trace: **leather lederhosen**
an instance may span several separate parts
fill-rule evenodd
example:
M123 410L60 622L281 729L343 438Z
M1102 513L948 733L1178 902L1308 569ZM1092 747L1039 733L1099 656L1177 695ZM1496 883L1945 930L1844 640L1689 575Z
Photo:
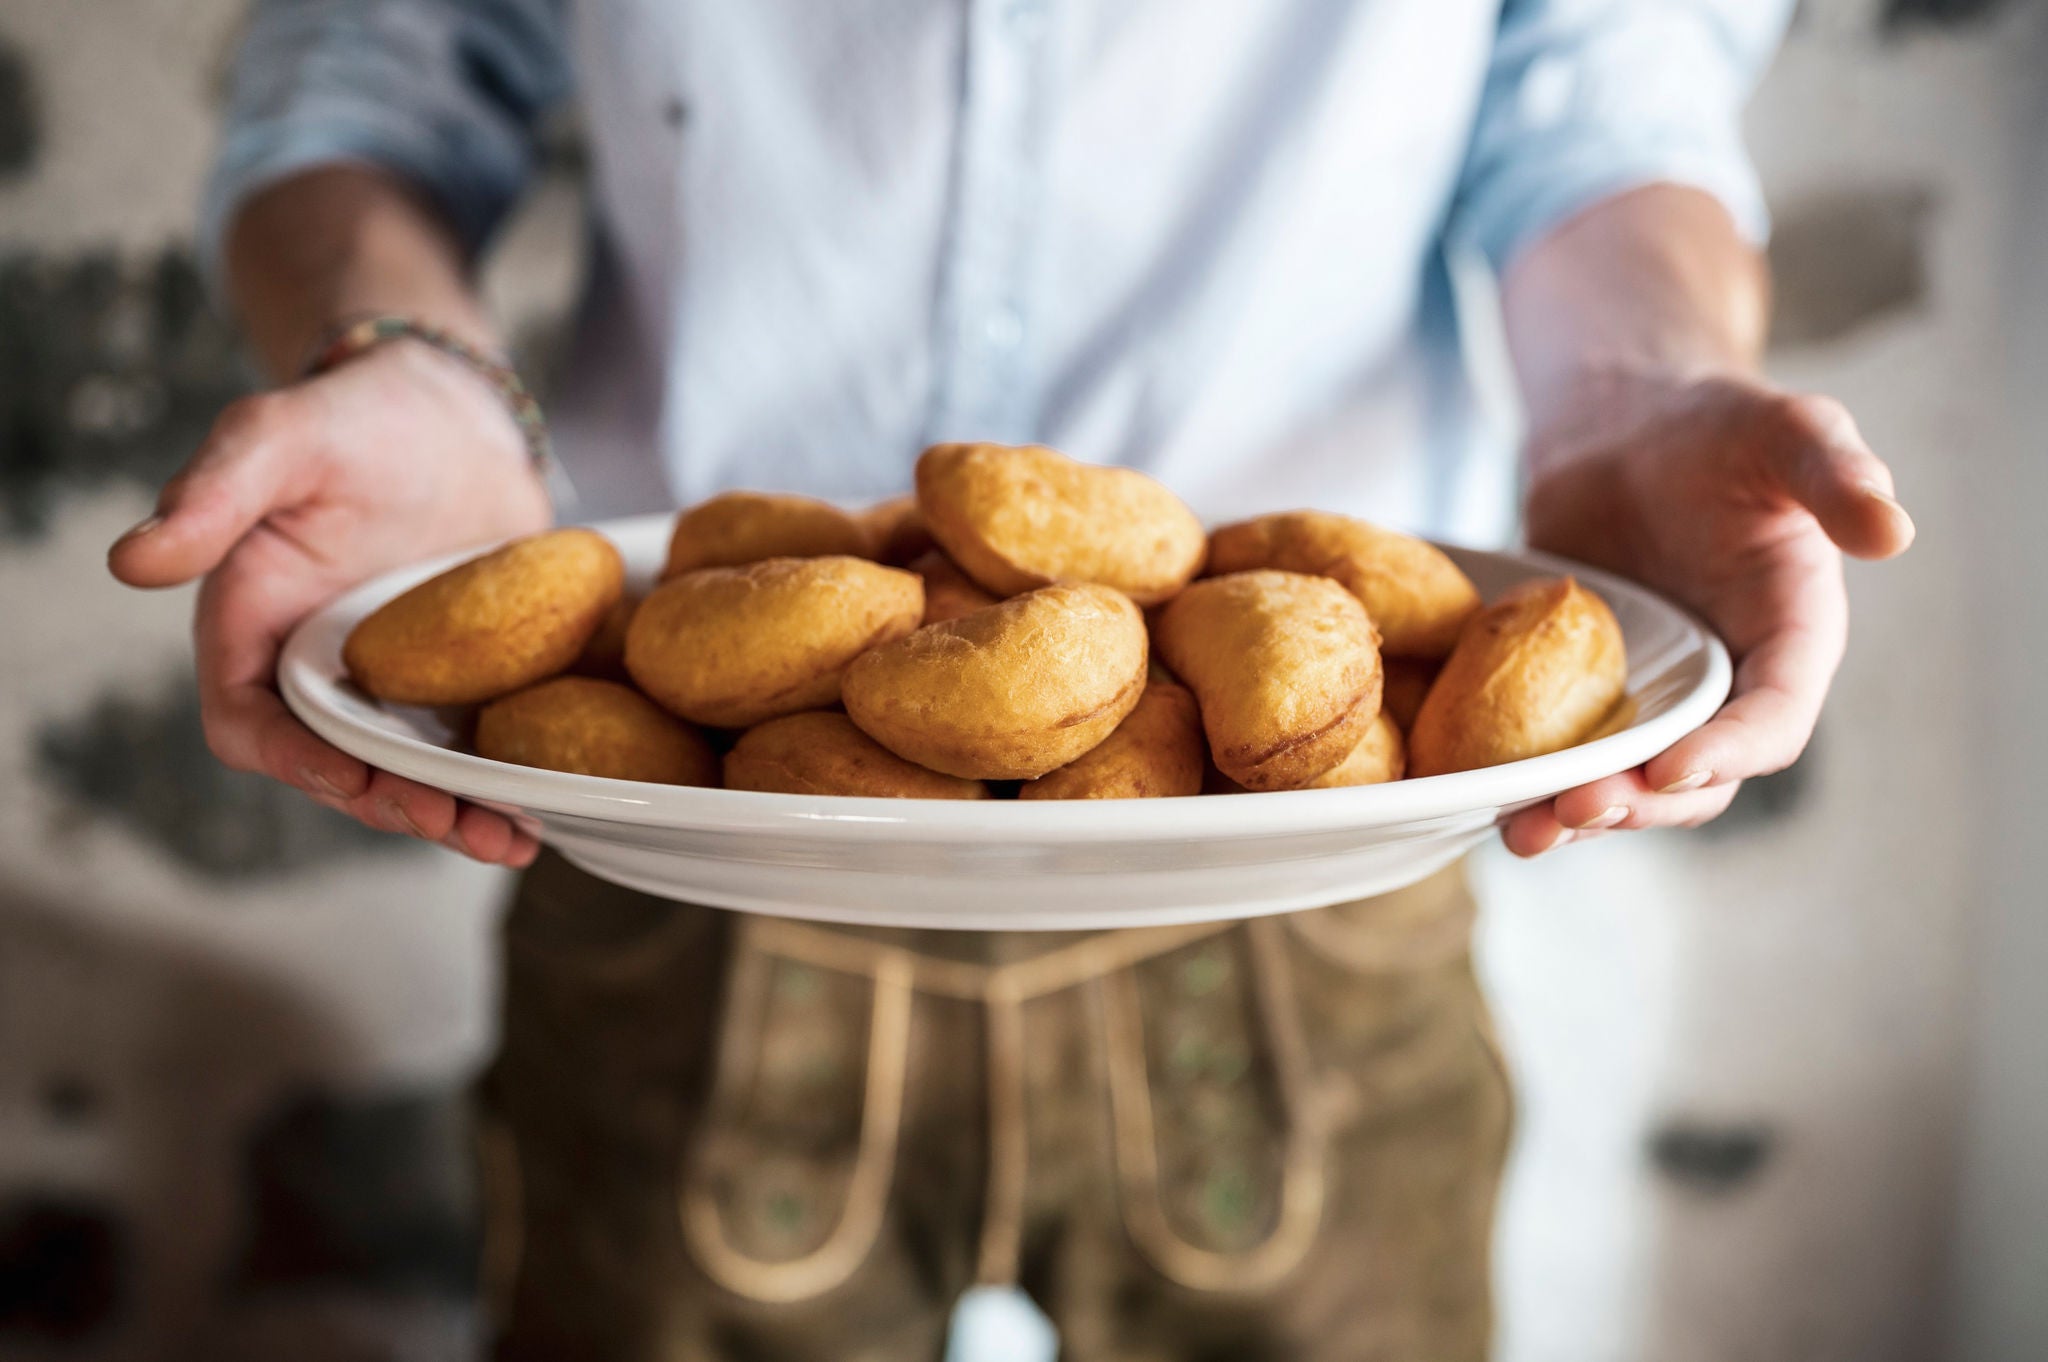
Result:
M826 927L675 904L602 883L550 856L529 872L507 923L503 1048L485 1084L488 1260L505 1359L936 1359L952 1300L975 1282L1017 1282L1052 1316L1066 1359L1479 1359L1488 1349L1490 1227L1509 1127L1509 1090L1468 956L1473 905L1460 870L1378 899L1252 922L1102 933L953 934Z

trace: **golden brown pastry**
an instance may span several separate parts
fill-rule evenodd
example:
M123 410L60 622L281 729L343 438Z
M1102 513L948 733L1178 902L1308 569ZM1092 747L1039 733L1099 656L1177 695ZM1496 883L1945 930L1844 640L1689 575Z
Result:
M1618 734L1636 723L1639 712L1636 698L1625 693L1614 707L1579 743L1583 744Z
M624 682L631 681L624 665L625 636L632 614L643 597L628 590L609 609L569 670L577 674Z
M686 719L712 727L743 728L775 716L834 704L848 663L869 648L916 629L923 610L923 585L918 575L845 555L808 558L774 558L741 566L702 569L680 575L658 586L636 610L627 633L626 666L639 687L665 708Z
M624 564L611 542L593 530L574 528L553 531L510 543L422 582L388 602L360 622L345 641L342 657L355 684L383 701L413 705L460 705L490 700L559 673L572 664L623 591Z
M1024 783L1017 794L1020 799L1104 799L1191 796L1201 793L1206 763L1205 740L1194 696L1172 680L1149 680L1136 706L1107 738L1077 759L1041 777Z
M1067 584L1047 587L918 631L861 655L846 671L843 693L847 713L865 732L901 757L933 769L972 779L1030 779L1067 764L1106 738L1137 703L1145 685L1148 645L1141 615L1126 595L1095 584Z
M990 793L984 783L934 772L898 757L867 736L842 713L835 711L808 711L775 718L748 730L725 757L726 788L758 791L818 795L944 799L987 799Z
M1264 569L1206 579L1187 588L1162 612L1153 634L1166 663L1197 696L1214 763L1224 775L1253 791L1301 788L1342 761L1361 740L1379 710L1382 680L1376 635L1361 603L1329 578Z
M1409 736L1409 774L1423 776L1474 769L1558 751L1584 741L1622 700L1627 679L1621 629L1605 602L1567 577L1524 582L1504 594L1472 620L1424 701Z
M934 547L934 542L919 510L914 495L906 493L873 505L858 514L875 547L875 558L891 566L907 566Z
M1390 715L1404 734L1412 728L1415 718L1430 687L1441 670L1441 664L1413 658L1383 657L1383 684L1382 709Z
M1133 470L1084 464L1045 447L947 443L927 449L916 465L917 498L932 536L967 574L997 596L1008 596L1056 582L1089 582L1115 587L1143 606L1171 597L1199 571L1207 544L1198 519L1180 500L1157 482Z
M943 622L996 603L996 598L974 583L941 551L933 548L908 565L923 578L925 587L924 624Z
M1400 730L1384 708L1367 729L1365 736L1339 764L1310 782L1308 788L1336 788L1383 783L1402 779L1405 767L1405 746Z
M1382 650L1386 655L1438 659L1448 656L1464 623L1481 605L1479 594L1467 576L1440 550L1422 539L1379 528L1349 516L1313 511L1295 511L1267 515L1218 528L1210 537L1208 571L1217 576L1262 567L1331 577L1362 601L1382 640Z
M859 518L827 502L790 494L735 491L719 494L683 512L676 522L662 576L664 580L699 568L718 566L737 566L776 557L814 557L842 555L874 559L877 545L868 526Z
M478 715L474 743L477 753L492 760L592 776L661 783L716 787L719 783L719 758L703 736L626 685L588 677L563 675L486 704Z
M1205 795L1241 795L1253 793L1221 772L1211 759L1205 762L1203 783L1201 793Z

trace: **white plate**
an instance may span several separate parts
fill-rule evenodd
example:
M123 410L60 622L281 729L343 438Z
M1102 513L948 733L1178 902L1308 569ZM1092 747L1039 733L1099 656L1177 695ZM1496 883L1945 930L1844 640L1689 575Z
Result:
M894 800L814 797L678 787L593 778L492 762L456 749L448 718L434 711L381 706L347 682L340 647L353 625L388 598L470 553L392 573L353 591L302 623L280 660L279 685L292 710L324 739L378 767L538 821L545 841L592 874L660 896L740 910L842 922L963 929L1075 929L1167 924L1296 910L1392 890L1430 875L1486 837L1506 813L1587 781L1629 769L1659 753L1714 714L1730 687L1730 664L1721 643L1692 617L1639 586L1547 555L1448 549L1488 599L1525 577L1571 572L1610 603L1625 634L1636 717L1627 729L1571 750L1495 768L1359 788L1170 799L1059 802ZM672 517L652 514L597 526L620 546L636 584L651 580L662 558Z

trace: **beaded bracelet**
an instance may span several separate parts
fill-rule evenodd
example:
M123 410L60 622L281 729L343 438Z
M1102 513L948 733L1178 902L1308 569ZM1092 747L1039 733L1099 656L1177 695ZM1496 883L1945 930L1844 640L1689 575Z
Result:
M322 338L302 372L302 378L313 378L394 339L415 339L457 359L492 387L504 400L525 441L534 467L544 475L552 469L553 459L546 421L536 398L509 364L493 357L448 332L412 318L396 315L378 315L342 322Z

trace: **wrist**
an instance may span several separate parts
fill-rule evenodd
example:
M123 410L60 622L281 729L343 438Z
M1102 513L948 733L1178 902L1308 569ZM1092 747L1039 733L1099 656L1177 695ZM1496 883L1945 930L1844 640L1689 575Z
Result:
M539 474L526 438L498 393L467 366L442 350L410 338L399 338L352 362L368 364L388 364L404 381L446 411L452 411L495 454L501 456L506 466Z
M1507 271L1501 286L1502 320L1534 434L1570 429L1601 413L1628 408L1634 394L1678 391L1713 378L1754 380L1762 347L1770 291L1762 259L1715 200L1699 191L1672 185L1653 185L1613 196L1564 223L1528 248Z
M331 332L316 349L303 371L305 377L316 377L337 367L385 351L400 350L427 363L425 372L460 386L472 398L487 398L500 427L509 422L525 451L534 474L544 480L552 464L547 426L538 403L510 363L448 331L404 315L384 314L348 321Z
M1589 358L1560 375L1539 398L1531 395L1523 449L1532 481L1554 467L1586 453L1627 443L1631 435L1706 389L1727 385L1756 386L1760 381L1750 365L1702 354L1684 358L1670 357Z

